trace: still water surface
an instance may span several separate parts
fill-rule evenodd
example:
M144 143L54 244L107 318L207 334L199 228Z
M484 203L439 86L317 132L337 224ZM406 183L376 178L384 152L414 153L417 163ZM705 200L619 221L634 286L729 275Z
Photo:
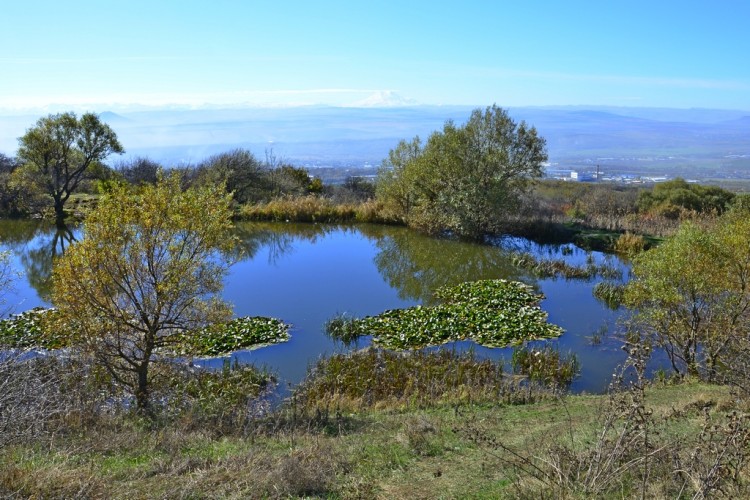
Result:
M490 246L426 237L405 228L368 225L346 226L301 224L261 224L241 223L236 227L242 250L225 281L224 298L234 304L235 315L273 316L293 325L289 343L234 354L239 360L270 368L287 384L296 384L303 378L309 366L320 357L344 349L323 335L324 323L339 312L359 316L377 314L387 309L431 303L435 288L471 280L497 278L521 280L532 285L546 296L541 307L549 313L549 320L563 327L566 332L558 339L547 341L564 351L576 353L582 366L581 376L573 383L573 391L601 392L605 390L615 367L625 359L614 334L621 311L612 311L591 296L596 281L537 279L512 265L508 249L519 249L547 257L564 258L572 263L583 264L588 257L627 269L617 258L595 252L590 254L571 245L563 246L538 245L522 239L503 239ZM33 221L7 221L0 221L0 250L11 250L13 266L22 273L7 301L16 313L37 306L49 306L48 280L54 256L59 255L81 234L78 230L60 231ZM473 348L481 356L509 360L513 349L487 349L465 341L440 347L462 349ZM601 344L591 345L592 334L610 331ZM205 360L210 364L219 364L220 360Z

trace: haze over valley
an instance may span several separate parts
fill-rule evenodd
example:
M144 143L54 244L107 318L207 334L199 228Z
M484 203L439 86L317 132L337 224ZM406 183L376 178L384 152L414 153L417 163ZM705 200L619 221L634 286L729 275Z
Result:
M126 157L149 157L167 166L195 164L209 156L237 148L249 149L261 159L270 151L279 159L311 169L325 167L353 169L377 167L399 140L419 136L424 140L450 119L459 124L466 120L474 106L403 106L407 99L399 98L396 106L350 107L322 106L274 107L238 107L219 109L179 109L161 108L133 111L99 111L100 117L116 131L126 149ZM551 172L559 169L594 170L598 164L603 173L657 176L680 176L698 179L750 179L750 111L730 110L576 106L509 107L511 116L535 126L547 142ZM16 139L38 119L36 115L0 116L0 151L11 156L17 147Z

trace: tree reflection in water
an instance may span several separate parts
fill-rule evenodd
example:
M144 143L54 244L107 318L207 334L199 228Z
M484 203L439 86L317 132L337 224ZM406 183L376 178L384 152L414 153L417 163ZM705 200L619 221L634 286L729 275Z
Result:
M296 241L307 241L313 244L320 238L336 230L340 230L340 226L328 225L293 223L288 224L276 223L249 222L240 222L235 225L235 236L239 241L235 257L237 261L252 259L262 249L268 248L268 260L270 264L276 264L283 256L293 253Z
M398 290L400 298L429 304L434 302L433 293L439 287L456 285L462 282L475 280L500 278L514 280L520 280L523 276L525 281L531 283L528 276L523 275L520 270L513 266L507 252L495 246L470 243L448 239L437 239L402 228L366 225L360 227L361 232L375 241L378 252L374 260L380 273L392 287Z
M26 277L30 285L34 288L41 299L47 302L51 302L52 282L52 273L53 263L56 258L62 256L70 245L77 241L74 230L67 226L51 226L40 232L31 240L30 245L20 256L20 260L23 266Z
M322 225L318 224L239 223L235 232L240 241L241 254L236 255L240 260L251 259L263 248L268 248L269 262L274 263L283 256L294 251L295 241L306 241L312 243L335 231L347 231L358 232L373 242L378 250L374 262L379 272L390 286L396 289L401 299L422 302L428 304L433 302L433 291L440 287L474 280L502 278L530 282L529 276L523 275L512 263L506 252L496 246L478 244L426 236L405 228L366 224L350 226Z
M39 298L46 302L50 302L51 296L51 280L53 260L62 255L69 246L77 240L76 235L78 231L77 227L62 226L58 227L45 221L4 219L0 221L0 244L17 257L27 282L35 291Z

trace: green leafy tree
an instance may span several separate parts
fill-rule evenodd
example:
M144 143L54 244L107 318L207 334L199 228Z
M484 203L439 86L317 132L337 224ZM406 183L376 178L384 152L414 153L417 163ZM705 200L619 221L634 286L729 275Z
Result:
M145 157L136 157L126 162L122 162L116 167L115 172L127 182L133 185L152 184L156 184L159 178L160 173L165 169L157 162Z
M98 168L100 162L113 153L123 153L124 151L113 130L99 119L95 113L85 113L79 118L73 113L70 112L43 117L19 139L18 158L23 164L19 175L28 180L53 199L56 222L61 226L65 218L65 203L91 170Z
M413 165L422 154L422 144L418 136L411 141L401 140L396 147L390 151L387 159L383 161L379 169L376 184L376 197L385 203L386 209L408 222L417 198L416 180L417 168Z
M378 198L408 224L430 232L449 230L461 236L476 239L489 232L498 231L503 227L504 217L518 207L520 195L527 191L531 181L543 174L542 165L547 159L545 143L533 127L513 121L505 110L493 105L483 110L474 110L466 124L459 126L448 120L442 131L433 133L423 148L417 137L411 143L402 141L383 164L379 173L377 190Z
M319 194L323 189L323 185L321 180L317 178L311 178L307 170L303 168L285 164L283 164L270 171L274 182L274 196L292 195Z
M675 372L682 374L714 376L721 367L723 359L735 341L743 337L747 326L747 313L750 306L750 224L745 217L725 216L716 228L705 230L691 223L684 223L676 234L656 248L641 254L634 259L632 271L634 277L625 288L624 303L637 311L637 319L659 346L666 351Z
M230 197L221 185L181 191L179 177L175 174L167 179L132 192L121 186L115 186L110 194L102 198L98 206L85 220L83 239L73 244L57 262L53 271L53 302L59 310L60 325L76 331L76 341L84 345L118 382L131 390L141 411L148 412L152 373L151 366L162 355L181 342L184 334L211 323L228 320L231 308L218 298L229 263L222 255L228 255L234 242L230 235Z
M240 204L256 202L264 199L271 188L268 170L250 151L243 149L236 149L231 151L212 156L198 166L196 170L196 185L214 185L221 184L225 186L226 191L232 193L234 200Z

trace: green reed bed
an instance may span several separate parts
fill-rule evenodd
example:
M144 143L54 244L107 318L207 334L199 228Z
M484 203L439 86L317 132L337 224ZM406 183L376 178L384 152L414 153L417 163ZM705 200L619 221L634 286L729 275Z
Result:
M564 387L569 386L578 375L580 371L580 364L576 355L572 353L566 354L561 353L559 349L549 346L545 346L541 348L517 348L513 350L511 362L514 373L525 376L534 381L549 385Z
M617 282L609 281L604 281L596 284L593 289L593 293L594 297L611 309L615 310L619 308L622 304L625 285Z

